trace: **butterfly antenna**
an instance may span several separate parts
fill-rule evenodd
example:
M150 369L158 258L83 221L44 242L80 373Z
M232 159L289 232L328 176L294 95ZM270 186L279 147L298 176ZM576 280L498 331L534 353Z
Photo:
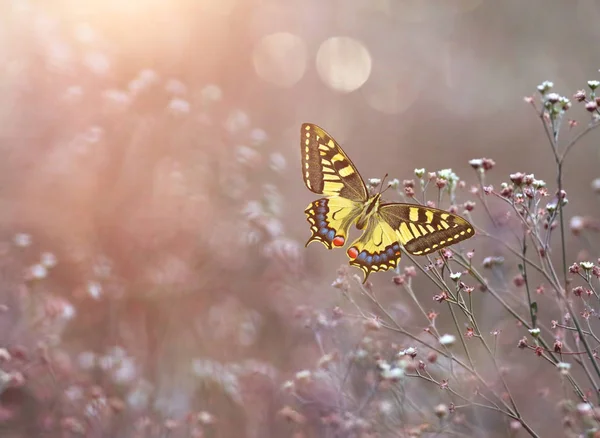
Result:
M388 177L388 173L386 173L382 179L379 190L379 194L380 194L384 193L387 188L384 190L382 190L384 186L384 183L387 177Z

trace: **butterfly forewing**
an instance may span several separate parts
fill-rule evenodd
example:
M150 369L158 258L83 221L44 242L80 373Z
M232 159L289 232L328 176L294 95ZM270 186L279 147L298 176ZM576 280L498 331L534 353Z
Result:
M395 203L381 205L379 211L380 217L396 230L399 239L408 253L415 255L425 255L474 236L474 228L470 223L460 216L442 210L409 204Z
M328 196L339 196L356 201L366 202L368 197L367 189L361 177L353 164L336 141L320 127L311 123L306 123L301 126L302 170L305 184L312 192Z

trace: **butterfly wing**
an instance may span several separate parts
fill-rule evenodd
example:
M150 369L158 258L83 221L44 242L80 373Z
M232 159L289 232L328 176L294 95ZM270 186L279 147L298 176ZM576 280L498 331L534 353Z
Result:
M307 219L311 226L312 235L306 243L306 247L313 241L318 241L322 243L329 249L343 246L346 241L348 230L351 224L355 222L362 210L362 204L343 197L336 196L329 198L322 198L313 202L306 208L305 212Z
M305 184L312 192L330 197L338 196L359 202L366 202L368 198L368 192L364 182L354 165L336 141L320 127L311 123L306 123L301 126L302 170Z
M441 210L432 208L400 203L380 204L378 211L370 218L362 236L352 243L347 252L350 259L350 264L361 268L365 274L364 282L372 271L385 271L395 267L401 257L400 242L408 253L415 255L425 255L474 236L474 228L469 222L457 215Z
M347 252L350 259L350 265L359 267L365 274L363 283L366 281L370 273L376 271L385 271L396 266L401 257L399 238L396 230L376 212L369 220L365 226L363 234L351 244Z
M382 219L397 231L398 238L408 253L415 255L426 255L474 236L474 228L468 221L457 215L438 209L402 203L381 204L378 213Z

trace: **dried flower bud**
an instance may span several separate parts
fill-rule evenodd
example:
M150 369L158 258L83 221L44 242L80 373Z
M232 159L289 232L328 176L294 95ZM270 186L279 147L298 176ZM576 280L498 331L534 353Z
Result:
M580 272L580 268L578 264L574 263L569 268L569 272L573 274L578 274Z
M513 278L513 282L516 287L522 287L526 282L524 277L520 274L518 274Z
M550 93L546 95L546 100L552 104L554 104L558 102L560 98L560 95L557 93Z
M476 203L472 201L468 201L464 203L463 207L465 210L470 212L474 210Z
M584 288L582 286L578 286L572 289L572 293L577 297L581 297L584 292Z
M573 97L576 101L581 102L585 100L586 98L586 94L585 90L578 90L574 95Z
M487 158L483 158L483 169L486 171L491 170L495 165L496 164L494 160L492 159Z
M407 187L414 188L415 186L415 181L411 179L405 179L407 180L403 180L403 185L406 189Z
M593 112L597 110L598 106L598 104L594 101L590 101L585 104L585 109L590 112Z
M522 185L525 175L523 174L524 173L518 172L510 175L510 179L515 185L520 186Z

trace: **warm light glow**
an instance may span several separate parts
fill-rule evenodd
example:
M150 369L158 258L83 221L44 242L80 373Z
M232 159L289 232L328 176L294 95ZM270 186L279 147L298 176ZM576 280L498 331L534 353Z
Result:
M325 84L337 91L344 92L349 92L354 91L362 86L367 80L370 74L372 61L368 50L360 41L347 37L332 37L322 43L317 52L316 65L319 75Z
M254 67L259 77L268 82L281 87L290 87L297 83L303 76L306 70L307 58L307 52L306 45L303 40L299 37L290 33L282 32L265 36L256 45L253 52L253 61Z

